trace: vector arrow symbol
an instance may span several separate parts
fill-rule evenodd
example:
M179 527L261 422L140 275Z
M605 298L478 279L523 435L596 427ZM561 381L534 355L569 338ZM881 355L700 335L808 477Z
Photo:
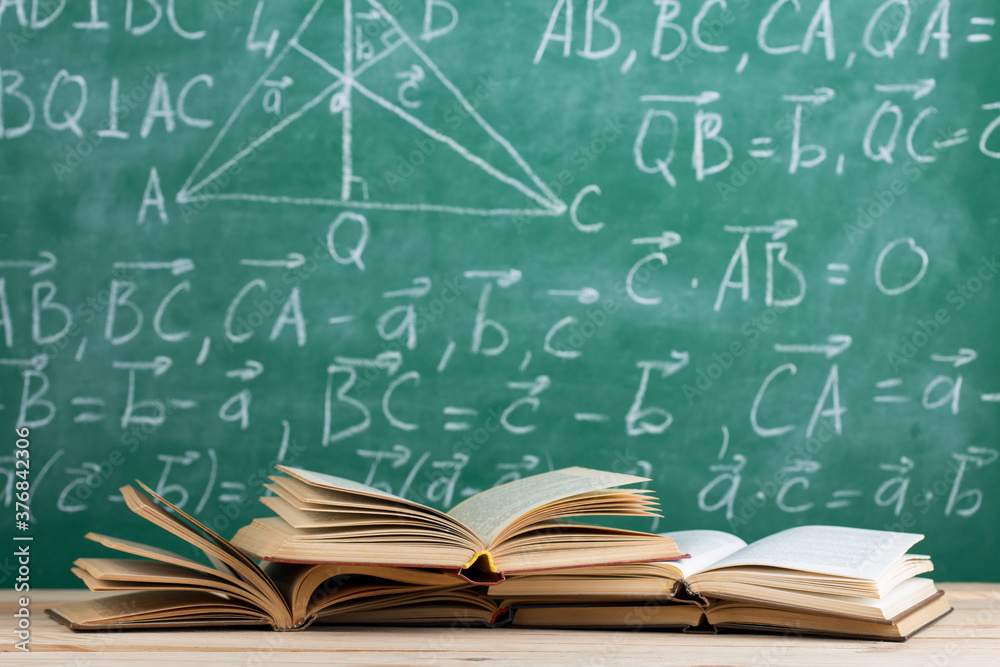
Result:
M948 355L932 354L930 358L933 361L953 364L955 368L959 368L976 360L978 356L977 351L967 348L961 348L957 355Z
M28 260L14 260L0 261L0 268L29 268L31 276L40 275L55 268L57 261L56 257L51 253L47 251L39 252L40 261Z
M822 354L831 359L845 352L851 345L853 341L851 336L847 335L832 335L828 337L827 343L819 344L775 344L774 349L779 352L788 353L802 353L807 354L811 353Z
M471 270L464 273L465 277L471 279L495 279L498 286L502 288L506 288L520 281L522 277L521 271L513 268L507 271L493 271Z
M877 91L885 93L897 93L901 92L912 93L913 100L918 100L930 94L936 88L936 81L932 78L921 79L914 83L904 84L877 84L874 86Z
M236 369L227 372L226 375L229 378L234 378L239 379L245 382L251 381L260 375L264 369L263 365L259 362L252 360L248 360L244 368Z
M682 239L680 234L672 231L666 231L657 237L653 237L637 238L632 240L632 245L657 245L659 250L665 250L669 248L680 244Z

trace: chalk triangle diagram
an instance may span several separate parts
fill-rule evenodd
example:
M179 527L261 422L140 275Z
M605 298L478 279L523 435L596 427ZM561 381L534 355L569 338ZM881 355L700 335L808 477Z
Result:
M393 16L376 0L317 0L299 27L233 111L176 196L180 204L211 201L253 201L283 204L408 211L431 211L483 216L503 215L554 216L564 213L567 206L555 196L510 143L498 133L405 32Z

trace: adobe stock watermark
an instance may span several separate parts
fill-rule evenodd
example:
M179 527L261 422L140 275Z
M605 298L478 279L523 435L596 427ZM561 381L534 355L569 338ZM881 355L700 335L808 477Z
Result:
M632 300L629 294L629 288L633 290L650 282L655 274L667 264L646 262L632 275L630 281L620 280L613 285L613 295L601 299L588 308L583 317L567 316L550 327L544 338L543 350L547 353L562 359L574 359L581 356L584 346L598 334L619 312L624 304Z
M808 481L801 475L815 472L818 468L814 461L821 451L839 435L836 428L827 421L821 421L806 439L799 441L785 453L783 465L772 471L770 478L760 478L756 479L757 491L742 497L737 507L736 500L742 481L742 464L737 469L722 473L701 492L707 496L710 489L715 485L729 484L729 488L711 508L715 510L725 507L730 530L735 531L748 525L772 501L780 507L784 505L786 493L797 486L808 485Z
M901 336L886 355L887 360L894 371L914 359L921 350L929 345L945 326L951 323L954 315L964 310L969 304L994 278L1000 271L1000 260L994 255L989 258L982 256L976 270L963 283L956 285L946 294L946 299L952 308L940 308L916 320L912 332Z
M287 118L281 109L272 112L269 127L254 132L237 146L236 158L229 160L223 169L213 173L203 187L196 186L196 192L183 198L178 195L179 210L185 223L191 223L229 184L233 178L242 174L244 166L254 161L262 148L280 128Z
M683 74L685 69L707 53L722 53L729 50L729 47L721 43L721 38L729 27L737 21L737 14L732 10L734 6L741 13L745 13L751 4L750 0L730 0L730 3L719 1L714 15L709 17L708 13L712 8L712 2L706 2L691 23L690 39L682 32L677 33L683 36L685 46L671 58L679 74ZM678 30L684 29L674 23L665 25L675 25ZM676 9L680 12L679 2Z
M784 145L792 145L789 169L792 173L817 166L826 159L826 149L817 144L803 143L802 134L807 121L821 114L827 107L825 101L817 104L797 103L794 109L788 111L774 123L775 136L772 141L750 151L748 157L738 164L734 161L728 167L729 179L716 181L716 191L721 202L726 202L741 189L748 184Z
M564 159L573 168L563 168L547 185L554 197L561 197L567 190L575 185L585 173L592 169L599 159L603 155L622 137L624 131L620 116L616 115L605 119L603 124L588 141L582 143L566 154ZM536 222L536 216L516 215L510 219L519 234L524 232L524 227Z
M689 405L694 404L696 398L700 398L714 387L732 368L738 359L742 357L769 331L777 324L781 316L794 306L784 305L795 301L798 295L792 295L776 289L773 304L747 320L739 327L739 332L742 337L734 340L712 353L710 362L704 366L699 366L694 369L695 383L683 385L682 390Z
M139 85L134 86L124 95L119 93L117 79L114 79L111 91L113 98L111 103L113 111L99 122L97 131L90 131L83 133L79 141L75 144L67 146L62 160L51 162L52 170L58 181L62 182L80 166L108 138L122 138L123 134L118 128L121 121L127 119L138 106L149 98L158 82L163 80L163 74L159 66L148 65L145 70L146 75Z
M845 222L842 227L849 243L854 244L888 213L899 200L911 191L912 187L921 180L945 149L937 147L947 143L956 135L952 128L940 130L932 148L918 158L912 158L900 165L904 176L895 178L886 188L873 191L869 202L858 206L856 219L851 222Z
M383 178L390 191L394 192L428 162L444 143L446 150L451 150L451 146L435 138L420 136L412 140L412 150L397 156L395 165L391 168L383 170ZM495 78L492 73L478 77L478 86L465 99L468 107L460 101L455 102L443 112L442 118L450 131L458 130L465 122L474 117L470 109L475 110L479 108L497 92L503 88L503 83ZM416 92L412 94L418 99L409 100L409 104L419 106L419 82L413 82Z

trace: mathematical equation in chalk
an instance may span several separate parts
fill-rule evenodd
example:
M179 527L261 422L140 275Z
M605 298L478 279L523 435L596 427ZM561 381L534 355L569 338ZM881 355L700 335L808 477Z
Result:
M832 490L825 497L817 488L829 487L829 482L820 475L823 465L814 459L831 440L830 432L797 447L786 455L784 465L774 470L770 476L756 480L749 494L743 486L743 472L750 460L742 453L729 453L729 431L723 426L722 445L718 454L718 461L707 469L714 478L698 491L697 500L699 509L705 512L719 512L734 526L744 525L762 509L771 506L784 513L797 514L815 509L842 510L868 501L899 518L904 511L925 514L937 507L946 516L970 517L978 513L984 498L984 491L969 484L981 469L996 463L1000 454L996 449L975 446L951 453L949 460L919 487L911 486L916 463L905 455L896 460L870 465L879 471L882 481L876 488L867 490L854 486ZM859 474L853 479L864 479Z
M640 97L646 111L634 144L634 166L642 173L660 175L671 188L678 185L676 170L690 168L697 182L720 173L715 187L725 201L768 163L781 161L790 175L825 165L839 177L845 173L849 159L860 159L868 163L901 164L905 176L912 182L919 181L932 163L937 162L944 152L973 140L968 127L954 128L944 119L935 130L930 123L939 111L932 103L921 103L915 111L905 111L891 94L909 96L915 101L930 95L936 86L935 79L925 79L913 84L873 85L873 94L880 97L874 101L864 135L858 138L856 151L833 154L820 138L806 135L808 122L828 104L836 108L836 90L827 87L779 97L790 106L788 112L766 124L768 134L748 137L742 146L726 131L725 112L716 111L713 103L725 101L725 96L715 91L702 91L691 95L651 94ZM978 151L989 158L1000 159L1000 142L993 137L1000 125L1000 101L981 104L983 120L978 139ZM691 134L691 145L683 147L685 160L678 159L682 154L677 139L682 134ZM667 152L655 147L669 145ZM739 128L737 137L747 129Z
M949 248L935 219L909 220L914 200L882 219L910 191L955 188L954 163L985 172L1000 165L1000 96L965 64L995 57L996 12L946 0L839 4L826 0L646 0L634 3L558 0L511 9L506 24L490 13L475 45L461 31L478 4L444 0L310 0L295 8L271 0L183 3L174 1L0 2L0 24L12 51L0 69L0 150L11 150L11 179L23 159L39 189L11 187L3 199L30 237L0 258L0 414L39 435L78 433L83 443L117 438L109 449L54 444L33 476L35 507L73 514L123 500L105 483L142 451L154 491L224 531L262 490L271 466L249 472L221 446L165 448L158 429L201 427L240 442L260 437L265 457L291 464L333 454L375 488L444 508L498 484L577 462L539 445L567 432L584 435L580 448L617 442L615 471L667 480L665 443L684 442L697 464L684 488L690 505L737 526L763 511L791 514L862 511L892 520L911 514L968 519L989 500L1000 452L966 432L921 452L912 442L894 443L892 454L831 453L837 438L860 442L872 420L964 426L1000 411L1000 381L988 376L997 353L965 316L1000 269L992 250L969 242L994 223L988 187L969 195ZM292 217L287 235L268 226L259 243L208 245L212 230L267 212ZM53 195L70 199L96 191L95 208L62 209L68 235L47 246L57 225L23 203ZM436 254L441 238L478 247L496 231L525 242L509 253ZM122 52L88 71L88 61L55 57L63 46L89 40ZM774 182L835 191L806 212ZM13 458L0 456L0 502L11 505L15 480ZM905 313L876 337L863 318L883 308ZM496 73L480 69L481 54L510 30ZM583 259L533 243L559 243L596 240ZM814 209L848 201L849 219ZM126 181L97 163L127 165ZM715 187L710 203L683 193ZM861 475L841 475L845 460ZM445 454L426 443L454 444Z
M522 163L529 178L515 183L496 165L472 152L452 133L468 118L509 149L508 144L469 103L479 91L459 91L417 43L450 35L459 21L459 10L444 0L427 0L422 35L410 37L397 21L404 8L365 0L352 12L318 1L293 36L262 26L266 0L260 0L247 28L246 51L272 63L228 118L212 116L227 107L220 75L204 72L171 83L162 69L151 66L136 79L61 70L45 74L0 68L0 139L17 140L43 128L77 138L51 166L60 183L93 152L125 140L160 140L175 132L220 132L184 183L163 183L157 165L151 165L137 221L144 224L151 202L162 223L169 220L163 191L173 192L186 220L191 206L219 200L338 206L351 201L364 208L447 211L480 215L560 215L568 209L581 231L598 231L603 224L580 222L585 198L601 195L601 188L592 184L573 194L570 208L558 196L579 176L568 168L543 180ZM751 90L753 98L771 101L777 110L773 118L758 112L749 122L741 110L746 92L696 88L688 81L661 91L642 84L637 95L572 155L573 165L588 165L622 134L632 137L631 167L674 188L681 172L699 182L711 178L724 202L771 162L792 175L815 170L842 176L855 163L899 165L909 181L916 182L948 152L971 142L977 155L1000 160L1000 99L980 99L957 120L938 107L952 96L931 76L900 80L890 75L846 92L819 80L802 90ZM812 12L796 0L776 0L754 26L759 56L805 58L819 55L850 70L858 59L950 59L954 39L969 49L991 48L997 20L992 16L961 16L944 0L925 6L907 0L888 0L872 9L869 21L847 54L836 42L846 40L829 0L822 0ZM723 37L747 28L749 2L659 0L643 8L652 27L642 46L631 47L606 2L591 2L574 17L573 2L558 0L547 17L533 61L538 69L561 57L596 63L624 56L622 77L645 59L651 67L671 62L681 74L700 57L733 59L736 83L753 61L750 52L735 53ZM343 121L341 197L224 191L258 146L281 144L286 129L320 102ZM400 185L443 143L493 177L520 190L541 208L474 207L390 201ZM414 134L415 157L388 171L372 170L352 155L352 91L392 112L397 132ZM89 14L70 24L77 30L108 31L118 18L126 33L145 40L165 28L190 43L200 43L209 33L185 28L172 1L142 22L128 9L124 16L91 0ZM315 53L317 22L339 20L358 37L335 63ZM28 14L18 2L0 8L0 21L17 22L26 32L45 31L65 20L62 3L45 18ZM397 83L391 91L364 87L365 73L386 69L390 55L409 52L421 63L390 73ZM216 150L236 121L256 123L250 142L220 164ZM455 100L444 125L421 110L445 89ZM844 138L837 113L865 114L864 134ZM303 68L325 70L331 82L316 95ZM801 31L802 37L779 45L771 34ZM626 128L619 115L637 111L641 121ZM836 136L821 136L819 126L831 127ZM480 87L498 87L487 79ZM92 99L106 100L99 109Z
M801 3L797 0L772 0L763 14L750 14L751 0L656 0L618 14L604 2L588 2L584 9L567 0L555 0L533 58L536 65L547 59L560 58L621 62L621 74L628 74L637 63L672 63L679 74L703 57L730 60L736 72L742 74L751 62L751 56L807 57L813 54L851 70L859 56L875 59L929 55L945 60L952 56L953 40L969 48L984 49L993 40L996 24L995 15L962 16L952 8L962 6L949 0L926 3L913 0L888 0L863 7L861 30L855 28L858 9L826 0ZM626 35L622 19L635 13L644 15L644 35ZM741 51L734 46L746 32L755 37L755 50Z
M633 239L638 259L620 263L620 279L604 293L588 285L531 285L519 269L468 269L444 280L421 276L378 295L383 305L365 313L312 312L302 294L320 283L312 278L322 269L355 272L362 268L367 232L349 248L337 245L341 218L333 224L322 250L326 265L297 253L279 259L245 259L237 263L245 274L217 310L217 318L202 318L203 331L166 326L198 298L198 269L192 260L113 262L115 276L75 309L62 302L55 279L57 257L43 250L38 259L5 261L0 279L0 326L7 349L34 349L33 354L0 357L0 366L20 375L20 404L0 406L17 414L17 427L42 428L67 411L75 424L116 421L124 431L136 425L158 426L184 413L208 411L246 431L252 423L254 390L279 370L238 354L241 346L254 339L291 352L333 344L346 328L360 329L381 346L378 354L356 355L345 349L331 353L324 369L326 395L311 397L317 418L323 420L323 446L350 439L370 429L376 417L401 433L430 428L462 433L487 417L511 435L527 435L537 430L549 398L560 396L560 377L531 370L538 357L561 360L569 373L594 339L611 332L603 326L621 311L672 308L671 298L653 283L665 284L672 257L684 252L679 233ZM705 315L716 318L723 309L738 309L754 294L766 307L740 327L740 338L709 355L674 349L664 358L620 360L631 371L634 397L626 414L609 414L597 405L579 404L571 418L597 429L616 424L629 436L664 433L674 422L674 410L646 399L655 387L680 386L689 404L711 391L725 371L768 333L783 313L804 303L809 275L818 273L824 290L840 290L850 281L851 265L796 258L793 233L799 225L792 219L755 227L725 226L722 239L732 239L733 255L708 276L682 276L675 282L694 292L711 279ZM869 396L843 395L839 356L852 353L852 332L838 330L810 340L779 340L770 345L775 367L757 379L758 391L745 402L746 417L757 437L774 438L797 430L811 438L820 423L831 422L839 435L851 402L870 401L886 411L905 409L907 404L958 415L968 401L996 405L1000 395L992 390L972 394L964 387L963 368L977 361L976 349L933 349L932 337L953 315L943 307L883 354L896 375L873 379ZM500 409L464 404L460 398L415 417L398 407L421 397L421 379L501 355L511 361L508 379L496 379L507 399ZM930 272L931 254L911 237L887 243L866 272L866 289L888 301L914 289ZM119 358L107 360L109 375L127 388L119 405L96 393L72 397L67 406L51 401L49 373L68 371L87 357L88 341L96 337ZM237 359L215 380L229 387L217 406L182 396L163 398L158 386L178 373L200 384L211 381L204 363L220 346L226 359ZM550 316L538 318L527 349L513 350L510 341L525 339L498 311L541 296L551 304ZM798 422L778 423L760 416L767 406L803 392L815 392L815 409ZM1000 268L985 256L969 281L941 297L957 312ZM809 358L829 363L825 382L813 388L793 378ZM465 322L443 316L449 304L462 300L476 307ZM448 341L439 350L425 350L431 332ZM424 367L406 368L407 356L418 351ZM364 216L350 218L366 232ZM922 364L909 373L906 365L915 360ZM148 340L163 347L150 352ZM892 281L883 274L893 265Z
M874 465L882 477L876 489L850 487L829 490L830 482L821 477L822 464L814 460L788 457L788 464L744 487L743 473L749 457L727 452L728 430L723 428L724 440L718 463L708 467L705 484L693 499L701 512L723 515L731 527L740 528L767 508L791 515L816 509L839 510L861 505L883 514L886 521L934 512L945 517L970 518L978 513L989 490L981 488L982 469L997 463L1000 451L983 447L968 447L953 453L934 475L915 477L915 462L907 456ZM239 525L239 515L257 499L253 495L271 472L267 467L246 476L246 471L227 466L211 447L204 451L186 451L180 455L157 454L158 469L151 486L156 493L196 516L208 514L216 531ZM391 494L445 509L485 489L462 481L475 450L457 451L441 459L399 444L383 449L357 449L354 454L369 468L364 483ZM37 475L37 483L47 490L36 497L46 499L61 513L84 512L96 504L124 502L121 495L101 488L121 461L105 460L66 464L62 448L51 454ZM531 454L494 464L491 487L555 469L552 458L546 452L540 456ZM620 453L614 464L618 472L656 478L658 472L651 462ZM12 504L15 475L12 456L0 457L0 501L6 508ZM275 464L297 454L288 447L288 424ZM649 529L656 531L661 521L656 516ZM196 476L205 480L195 485L189 481Z

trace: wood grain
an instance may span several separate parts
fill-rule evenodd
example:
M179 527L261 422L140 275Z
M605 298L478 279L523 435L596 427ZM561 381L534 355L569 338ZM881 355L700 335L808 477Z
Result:
M45 606L90 596L91 592L76 590L44 590L31 594L32 655L18 654L18 658L37 665L134 665L141 654L142 665L259 665L278 664L303 665L339 663L363 665L400 664L462 664L470 661L504 663L612 665L633 662L640 664L664 663L698 665L934 665L1000 665L1000 584L941 584L956 611L908 642L902 643L816 639L761 635L694 636L671 632L607 632L505 629L373 628L317 628L297 633L278 633L252 630L73 633L44 615ZM13 652L12 617L17 595L10 590L0 593L0 652Z

